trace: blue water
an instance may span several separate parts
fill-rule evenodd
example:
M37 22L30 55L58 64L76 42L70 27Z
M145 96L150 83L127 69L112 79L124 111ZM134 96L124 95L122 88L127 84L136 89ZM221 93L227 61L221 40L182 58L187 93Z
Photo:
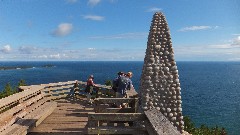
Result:
M240 80L240 62L177 62L179 72L182 91L182 99L183 115L188 115L196 125L206 124L209 126L214 126L216 125L227 128L226 129L230 135L238 135L240 132ZM132 79L135 88L138 89L143 62L0 62L0 66L28 66L36 68L13 70L0 70L0 91L8 81L12 85L16 85L19 80L22 79L26 80L28 85L46 83L70 81L71 80L80 80L85 81L90 74L93 74L95 79L95 83L104 84L105 80L111 80L116 77L117 71L131 71L135 74ZM55 67L47 68L43 68L42 66L48 64L56 65Z

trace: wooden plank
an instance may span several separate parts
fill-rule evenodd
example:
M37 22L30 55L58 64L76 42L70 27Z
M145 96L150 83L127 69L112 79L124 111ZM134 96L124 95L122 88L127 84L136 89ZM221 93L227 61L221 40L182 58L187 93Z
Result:
M97 121L101 120L106 121L131 121L146 120L146 116L144 114L140 113L89 113L88 116L89 121Z
M1 131L7 128L13 124L17 119L22 118L26 115L34 110L46 102L46 99L43 99L42 98L42 95L38 95L38 96L27 101L20 104L14 108L9 110L5 112L1 115L0 130ZM39 99L41 99L43 100L38 101L40 100ZM37 103L34 103L35 102ZM35 104L32 104L33 103Z
M98 103L106 103L104 104L109 103L128 103L136 101L135 100L135 98L96 98L94 101Z
M131 90L126 92L126 97L129 98L138 98L138 94L135 90Z
M66 86L62 86L63 89L72 89L74 85L68 85Z
M8 123L10 118L12 119L14 117L18 117L20 116L16 115L19 111L23 110L28 106L35 102L36 102L41 99L43 98L43 94L39 94L41 95L38 95L28 100L21 103L7 111L1 114L0 124L0 128L4 123Z
M47 103L51 104L49 105L46 107L45 106L44 113L44 114L37 117L37 120L34 126L37 127L45 118L46 120L46 116L47 118L54 110L57 106L57 102L50 102L52 103L48 102Z
M42 120L46 118L47 116L51 114L53 110L57 107L57 103L55 102L48 102L46 103L29 114L24 117L23 119L19 119L15 124L2 132L0 133L3 134L8 134L19 135L26 134L30 128L34 127L38 125L42 122Z
M52 114L48 117L37 127L32 129L30 135L41 134L56 134L54 135L67 134L86 135L87 133L87 124L88 118L87 116L88 112L93 112L93 106L85 106L86 104L86 98L82 98L80 99L76 97L68 97L70 98L65 98L58 100L55 101L59 103L57 107Z
M181 134L177 129L177 128L173 126L170 122L161 112L154 108L146 111L143 112L145 113L149 123L146 124L147 130L150 133L148 134L155 135L181 135Z
M59 90L55 92L52 92L52 94L60 95L61 94L69 93L71 90L72 89L61 89L63 90Z
M147 133L144 129L139 127L140 128L132 127L123 128L119 127L109 127L103 126L105 127L100 127L88 128L88 134L126 134L141 135L147 135Z
M15 102L27 96L35 93L40 91L40 90L44 88L43 86L34 86L29 89L21 92L20 92L4 98L2 99L0 99L0 108L1 108L8 105L8 104L12 104L10 103Z
M100 110L102 111L98 113L133 113L136 111L132 108L106 108L102 110Z

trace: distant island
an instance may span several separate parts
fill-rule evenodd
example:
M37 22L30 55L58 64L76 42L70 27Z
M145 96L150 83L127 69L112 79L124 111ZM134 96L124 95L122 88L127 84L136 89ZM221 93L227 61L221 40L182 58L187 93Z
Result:
M37 67L31 66L0 66L0 70L13 70L26 69L36 68ZM42 66L37 68L49 68L55 67L55 65L49 64L45 65Z

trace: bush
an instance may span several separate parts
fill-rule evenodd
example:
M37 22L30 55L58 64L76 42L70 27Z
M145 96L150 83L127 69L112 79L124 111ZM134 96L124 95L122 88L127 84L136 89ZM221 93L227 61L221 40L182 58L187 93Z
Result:
M106 86L113 86L112 83L112 81L110 80L106 80L105 83Z
M195 127L194 123L191 120L188 116L184 116L184 130L193 135L227 135L227 133L224 128L218 128L218 126L216 126L212 128L209 127L205 125L201 125L199 128Z

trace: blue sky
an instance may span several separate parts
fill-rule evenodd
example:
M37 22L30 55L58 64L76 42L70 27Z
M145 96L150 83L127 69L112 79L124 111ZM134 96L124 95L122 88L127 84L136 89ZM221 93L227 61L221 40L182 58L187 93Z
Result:
M143 61L145 54L148 33L154 13L159 11L164 13L168 22L171 34L175 56L175 60L180 61L240 61L240 0L140 0L0 0L0 61L15 61L19 60L34 61L59 61L63 60L92 61L106 60L113 61Z

